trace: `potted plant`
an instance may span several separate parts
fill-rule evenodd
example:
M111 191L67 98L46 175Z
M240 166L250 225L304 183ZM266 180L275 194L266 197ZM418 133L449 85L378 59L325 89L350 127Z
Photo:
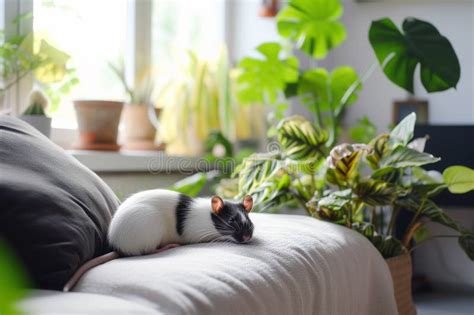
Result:
M69 90L73 86L78 83L78 79L74 76L74 69L66 67L71 56L51 45L38 34L30 33L3 38L0 47L0 75L2 83L0 87L0 95L3 99L3 111L7 113L16 114L10 110L12 106L10 96L16 93L15 89L22 80L31 75L36 83L53 99L53 106L47 110L51 112L55 110L60 102L62 91ZM23 14L14 19L13 23L18 24L21 20L31 18L32 14ZM38 109L42 106L35 106L26 110L26 112L38 114L34 109ZM3 37L4 32L0 31L0 37ZM17 103L14 107L20 109ZM60 87L60 90L55 88L55 86ZM29 108L33 105L30 101Z
M37 90L31 93L29 99L29 105L20 117L23 120L29 123L47 137L50 137L51 127L51 118L46 116L46 110L48 106L48 101L44 94L41 91Z
M460 66L455 52L448 39L428 22L413 18L404 19L401 32L389 18L372 21L369 31L369 40L377 60L360 78L353 68L346 66L338 67L331 71L318 67L299 69L299 60L278 43L264 43L257 47L260 57L246 57L238 63L242 74L237 78L239 100L247 103L256 102L274 107L273 126L269 134L277 138L270 153L254 154L245 160L235 171L239 194L252 194L259 211L276 211L283 205L297 205L305 209L310 216L344 225L365 235L387 260L388 265L392 272L399 312L409 314L415 312L411 298L411 263L408 253L411 249L411 240L423 230L424 220L431 220L445 225L457 231L459 243L470 258L474 259L474 238L472 233L455 222L430 199L441 190L447 188L454 192L462 192L453 188L462 185L464 190L473 189L472 170L468 169L470 177L464 185L466 168L458 167L447 169L443 177L436 173L425 171L421 166L436 162L437 158L421 150L425 139L411 140L416 117L412 115L403 120L390 134L384 134L370 141L375 132L374 126L365 118L350 130L350 135L362 139L370 144L337 145L342 130L341 123L345 109L356 101L358 92L379 64L387 78L398 86L412 93L416 66L420 63L422 84L429 93L456 87L460 77ZM325 59L330 50L340 45L346 37L345 27L339 20L344 8L339 0L316 1L308 0L290 0L276 18L279 35L288 39L294 47L315 60ZM299 116L284 119L283 112L290 100L295 98L314 114L314 123ZM413 213L413 218L402 238L396 238L392 231L401 207ZM391 212L390 222L386 224L384 218Z
M120 62L119 66L109 63L109 65L121 82L129 100L124 106L123 112L124 130L124 144L123 149L128 150L156 150L163 147L157 145L155 141L157 130L154 122L160 114L160 109L154 107L153 96L155 87L155 83L150 70L145 71L137 79L133 88L129 86L126 79L124 62Z
M117 142L118 128L123 106L123 102L100 100L75 100L74 105L77 119L79 134L79 141L72 147L81 150L118 151L120 147Z
M393 277L398 307L401 314L409 314L415 312L411 297L411 263L409 253L412 249L412 241L415 236L426 235L425 222L431 220L455 230L460 246L470 258L474 261L474 234L453 220L432 200L441 190L448 189L453 193L463 193L474 189L474 170L459 166L449 167L442 175L434 171L426 171L422 166L437 162L439 158L423 151L426 138L412 140L416 117L413 112L388 134L379 135L368 144L341 144L330 149L324 145L330 140L327 132L314 126L311 122L300 116L283 119L277 127L277 143L282 151L255 154L246 159L234 172L239 182L239 197L246 194L252 195L259 211L273 210L289 203L297 204L305 209L310 216L342 225L357 231L367 237L386 260ZM397 216L402 208L414 214L403 238L397 238L394 233ZM383 217L391 217L387 222Z
M201 156L205 150L205 141L216 131L221 132L226 139L235 145L238 141L254 139L262 135L265 128L262 124L263 120L263 110L254 104L242 105L236 98L236 72L230 67L226 48L222 48L216 61L203 60L189 50L184 56L179 74L159 95L159 103L163 106L162 119L162 137L167 144L166 152L172 155Z

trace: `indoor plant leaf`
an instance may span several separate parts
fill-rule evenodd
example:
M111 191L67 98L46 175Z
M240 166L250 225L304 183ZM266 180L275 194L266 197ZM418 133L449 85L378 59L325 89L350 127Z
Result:
M458 238L458 242L461 247L469 258L474 261L474 235L465 233L467 234L463 234Z
M394 147L400 144L403 145L407 145L409 141L413 138L413 136L416 120L416 114L413 112L407 116L398 124L394 128L390 133L390 138L389 142L392 147Z
M279 154L273 154L270 153L266 154L254 154L244 159L244 160L240 166L236 168L233 175L239 177L239 189L240 195L250 194L257 188L265 182L268 182L269 179L276 175L276 173L282 171L283 162L280 159Z
M368 179L370 180L360 182L356 184L354 188L354 192L356 193L360 200L369 205L373 206L377 206L390 205L396 198L399 191L396 186L385 182Z
M433 155L426 153L416 151L418 150L411 149L403 146L399 146L389 154L384 157L380 160L380 166L383 167L390 166L395 168L399 168L419 166L434 163L440 160L440 158L434 157Z
M349 136L353 142L360 143L369 143L376 135L377 129L373 123L369 120L367 116L365 116L358 120L356 124L349 129Z
M323 149L324 145L328 139L328 135L324 130L314 127L313 124L303 117L301 116L294 116L281 120L277 127L277 132L278 140L286 157L296 160L314 160L324 155Z
M409 92L414 94L414 72L419 62L422 84L428 92L443 91L456 86L460 77L460 65L455 52L448 39L439 33L439 32L431 23L413 18L406 18L402 24L403 34L389 18L384 18L372 22L369 32L369 40L380 64L384 66L383 70L387 77L394 83Z
M280 11L277 17L277 26L279 34L284 37L289 38L297 43L298 48L302 50L309 55L317 59L325 58L329 50L341 44L346 39L346 30L342 23L338 21L343 12L343 7L340 0L290 0L287 7Z
M354 178L355 175L357 175L357 167L362 156L364 151L371 149L369 146L362 144L342 144L337 146L332 149L327 160L329 169L333 170L334 175L330 171L327 175L331 176L335 176L338 182L340 181L344 182ZM332 181L335 179L329 179Z
M443 175L444 180L448 188L451 193L460 194L468 192L474 189L474 170L464 166L451 166L444 170Z
M281 44L271 42L262 44L257 47L257 51L265 58L261 59L248 57L242 59L238 66L242 72L237 79L237 94L240 101L244 103L275 103L279 95L285 88L287 83L295 83L298 79L298 59L292 56L285 59L280 59Z
M197 173L181 180L177 182L172 186L171 185L168 189L182 193L192 197L194 197L198 195L209 181L217 176L217 172L213 171L205 173Z
M341 104L342 99L347 90L356 82L359 80L357 73L352 67L344 66L335 68L330 74L323 68L315 68L305 71L300 78L297 90L303 101L309 105L315 104L319 107L318 111L332 111L339 110L341 106L349 105L357 100L357 94L353 92L344 104ZM360 90L363 86L359 85L356 90Z
M387 134L381 134L372 140L369 144L370 148L371 146L371 151L367 153L366 159L369 165L372 169L377 169L379 166L380 160L386 155L389 150L388 142L389 140L389 135Z
M35 77L42 83L52 83L57 82L62 80L66 74L66 65L70 58L70 56L64 52L54 47L44 40L42 40L40 46L39 50L38 55L44 61L34 72Z

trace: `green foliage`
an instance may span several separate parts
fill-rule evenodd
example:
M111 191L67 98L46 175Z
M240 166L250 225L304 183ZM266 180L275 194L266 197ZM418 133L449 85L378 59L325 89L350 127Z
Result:
M218 173L214 171L210 171L205 173L201 172L185 178L177 182L173 185L167 188L168 189L185 194L192 197L196 197L210 181L218 175Z
M303 159L307 160L316 159L324 154L323 148L327 140L328 140L327 133L323 130L315 128L311 123L301 116L294 116L283 120L282 120L277 127L277 132L278 140L282 147L283 151L288 158L296 160L301 160Z
M451 193L460 194L468 192L474 189L474 170L464 166L451 166L446 169L443 173L443 177L446 184L448 188Z
M27 279L26 278L24 272L20 267L19 263L12 253L0 238L0 310L0 314L7 314L16 315L22 313L15 307L18 301L26 296Z
M278 144L282 147L282 152L267 154L256 154L245 160L237 169L239 195L251 194L257 201L257 211L271 209L286 203L297 203L306 209L311 216L346 226L359 232L369 239L386 259L407 252L413 237L421 238L424 220L428 220L447 226L458 234L460 246L470 258L474 258L474 235L447 215L431 198L450 185L447 181L452 180L452 184L465 184L465 178L459 178L452 174L467 170L455 168L445 172L446 184L437 172L423 170L420 166L437 162L439 159L420 151L423 141L411 142L416 116L413 114L408 116L388 134L379 135L368 144L344 144L336 146L326 155L327 149L321 146L322 142L317 140L322 130L300 116L291 117L283 120L279 126ZM403 239L396 239L393 234L396 217L400 208L413 212L413 218ZM389 225L385 226L383 216L387 206L393 209Z
M414 74L416 67L420 64L422 84L428 92L434 92L443 91L457 86L460 76L460 65L455 52L448 39L439 33L439 32L431 23L413 18L408 18L404 20L402 27L404 33L400 32L394 23L387 17L373 22L369 31L369 40L380 64L383 65L384 74L394 83L409 92L414 94Z
M277 18L277 26L279 34L296 42L297 47L309 55L317 59L324 59L331 49L340 45L346 39L346 31L344 26L339 20L343 12L343 7L339 0L290 0L287 7L281 10Z
M265 59L260 59L248 57L242 59L238 66L242 71L237 80L238 84L238 96L241 101L245 103L252 103L254 102L266 104L275 104L278 98L282 94L287 83L295 83L298 79L298 60L292 56L284 59L280 59L280 55L282 48L278 43L264 43L257 47L257 50Z
M373 123L369 120L367 116L365 116L358 120L356 124L349 129L349 136L352 141L356 143L369 143L376 135L377 129Z

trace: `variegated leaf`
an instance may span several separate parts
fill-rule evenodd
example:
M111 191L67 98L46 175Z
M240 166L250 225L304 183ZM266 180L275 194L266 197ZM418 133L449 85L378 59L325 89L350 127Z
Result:
M324 145L328 139L328 135L326 131L315 128L311 122L301 116L293 116L282 120L277 127L277 134L279 143L281 144L284 155L289 158L295 160L315 160L320 157L324 156Z
M360 200L369 205L374 206L378 206L389 205L393 203L399 192L396 186L385 182L373 180L367 180L369 181L360 182L355 186L354 191L358 196Z

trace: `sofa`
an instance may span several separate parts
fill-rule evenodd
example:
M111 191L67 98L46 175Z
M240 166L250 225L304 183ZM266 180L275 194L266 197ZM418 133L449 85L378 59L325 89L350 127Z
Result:
M31 281L28 295L16 304L19 309L27 314L397 314L391 276L385 261L368 240L350 229L301 215L250 213L255 228L252 240L249 244L222 243L218 242L184 245L152 255L119 258L96 267L86 273L71 292L62 292L61 287L77 268L88 260L109 251L106 239L106 230L118 202L111 191L98 177L26 124L10 117L0 117L0 172L6 176L0 177L0 237L6 240L22 262Z

